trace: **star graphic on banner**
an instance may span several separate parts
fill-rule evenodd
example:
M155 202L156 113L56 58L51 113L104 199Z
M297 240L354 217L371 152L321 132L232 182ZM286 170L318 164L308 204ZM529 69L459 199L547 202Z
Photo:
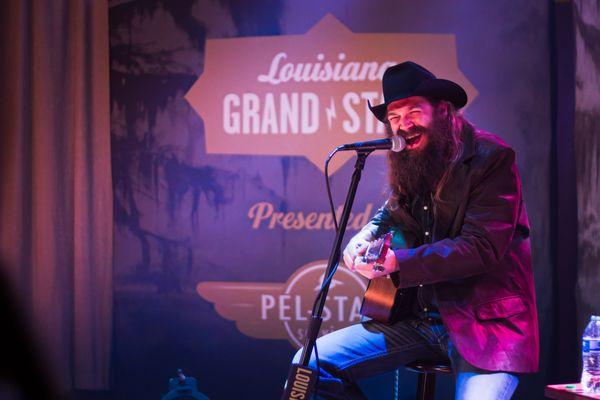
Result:
M332 126L333 119L337 117L336 113L335 106L334 98L332 96L330 99L330 103L329 107L326 107L326 115L327 119L328 129L331 130Z

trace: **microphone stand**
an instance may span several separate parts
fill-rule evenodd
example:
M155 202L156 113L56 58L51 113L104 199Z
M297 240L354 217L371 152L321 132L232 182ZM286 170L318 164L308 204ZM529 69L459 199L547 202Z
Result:
M374 149L356 149L357 156L351 181L346 198L343 210L326 271L324 275L323 284L317 300L317 305L313 310L309 323L308 329L299 364L292 364L288 376L287 382L281 400L295 399L300 398L309 399L313 396L319 372L309 367L309 362L322 322L322 315L331 281L331 279L327 279L339 263L342 243L357 189L367 157Z

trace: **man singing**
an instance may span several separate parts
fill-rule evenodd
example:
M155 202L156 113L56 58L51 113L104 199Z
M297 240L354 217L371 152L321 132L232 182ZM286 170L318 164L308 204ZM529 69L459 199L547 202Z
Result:
M493 400L510 398L517 386L519 373L535 372L538 366L539 338L529 239L529 226L514 151L496 136L476 129L457 111L467 103L466 92L454 82L438 78L421 66L412 62L405 62L386 69L382 81L385 103L371 108L376 117L386 124L388 135L401 135L408 144L403 152L389 154L389 198L373 218L349 243L343 253L344 264L350 269L370 279L390 276L398 289L409 289L404 296L410 300L398 313L399 319L386 323L370 320L323 336L317 342L320 369L319 396L328 399L366 399L356 384L359 379L399 368L415 360L449 359L455 376L457 399ZM365 262L363 255L369 243L387 232L393 232L394 238L382 266Z

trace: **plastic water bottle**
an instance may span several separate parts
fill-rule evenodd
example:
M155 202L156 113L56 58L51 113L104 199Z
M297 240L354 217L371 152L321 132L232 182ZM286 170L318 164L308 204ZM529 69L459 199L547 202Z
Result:
M582 351L583 365L581 381L581 385L585 393L600 394L600 316L592 316L590 321L584 331L582 339Z

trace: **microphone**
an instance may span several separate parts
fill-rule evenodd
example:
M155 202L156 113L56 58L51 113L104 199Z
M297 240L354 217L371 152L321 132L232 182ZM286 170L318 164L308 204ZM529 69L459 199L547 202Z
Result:
M390 138L373 140L369 141L351 143L342 145L336 149L340 151L353 150L370 151L377 150L390 150L395 152L399 152L403 150L406 146L406 142L404 138L400 136L393 136Z

